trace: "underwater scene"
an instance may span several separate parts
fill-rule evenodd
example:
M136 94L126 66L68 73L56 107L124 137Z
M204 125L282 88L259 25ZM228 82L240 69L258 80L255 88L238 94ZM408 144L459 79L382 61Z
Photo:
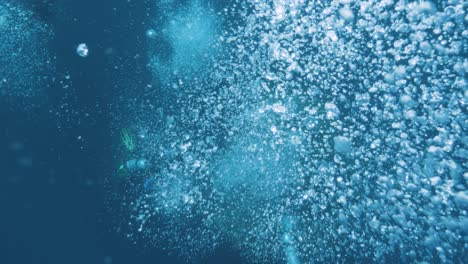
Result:
M336 263L468 263L468 2L461 0L0 0L0 264L95 264L258 263L279 264Z

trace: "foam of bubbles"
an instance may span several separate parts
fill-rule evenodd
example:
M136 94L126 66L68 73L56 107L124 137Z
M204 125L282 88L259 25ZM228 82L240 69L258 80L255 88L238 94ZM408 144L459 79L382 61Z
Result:
M436 4L428 1L332 1L325 3L314 1L261 1L251 0L232 4L216 12L228 17L236 14L242 18L226 24L230 26L218 38L210 25L217 23L208 10L191 6L175 14L164 26L167 39L174 49L166 65L175 72L196 68L213 41L224 53L213 63L204 62L207 70L195 80L167 77L163 85L180 89L174 100L153 109L142 105L134 126L146 132L136 152L155 166L152 170L127 178L131 195L122 196L132 215L128 232L132 238L138 234L159 245L161 240L169 241L169 250L188 257L208 252L226 242L238 248L248 261L298 263L327 262L462 262L467 246L465 239L467 218L466 127L466 47L465 10L463 1L445 1ZM163 72L156 67L155 73L159 78ZM186 24L193 20L191 26L199 30L194 31ZM200 46L191 46L193 40Z
M218 27L215 15L213 11L201 4L200 1L191 1L185 6L174 9L168 7L163 3L159 3L164 7L162 12L166 13L167 18L164 22L161 31L162 39L168 46L169 51L163 50L154 53L152 57L152 65L160 80L167 83L171 78L178 79L192 79L197 76L201 72L208 61L211 61L216 51L214 46ZM170 53L169 57L164 53Z

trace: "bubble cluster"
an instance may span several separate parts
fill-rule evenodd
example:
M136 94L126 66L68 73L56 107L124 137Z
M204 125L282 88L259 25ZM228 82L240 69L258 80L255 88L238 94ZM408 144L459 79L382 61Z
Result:
M436 2L424 1L371 0L307 1L303 0L279 1L239 0L212 12L197 1L197 12L182 12L167 23L171 59L159 64L172 72L154 71L161 88L176 91L166 102L158 98L133 105L138 116L132 126L144 134L138 140L138 147L128 158L145 158L153 168L129 175L124 205L130 212L129 237L140 235L159 245L161 240L169 241L167 247L186 256L211 251L224 242L238 248L249 262L311 263L316 262L435 262L462 263L466 257L468 217L466 109L468 64L467 57L466 2L454 0ZM216 59L206 61L195 78L187 78L186 69L194 69L205 55ZM187 29L185 21L194 21L195 32ZM211 31L211 24L220 24L219 30Z
M44 80L53 67L47 49L47 42L50 38L52 34L50 30L46 24L35 17L32 12L22 7L15 1L8 0L0 2L0 35L2 36L0 44L0 95L1 99L22 98L30 97L38 95Z

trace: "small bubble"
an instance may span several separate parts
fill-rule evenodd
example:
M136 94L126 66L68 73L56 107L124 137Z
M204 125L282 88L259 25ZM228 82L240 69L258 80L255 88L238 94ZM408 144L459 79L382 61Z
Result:
M146 36L151 39L154 39L155 38L157 33L156 32L154 29L148 29L146 32Z

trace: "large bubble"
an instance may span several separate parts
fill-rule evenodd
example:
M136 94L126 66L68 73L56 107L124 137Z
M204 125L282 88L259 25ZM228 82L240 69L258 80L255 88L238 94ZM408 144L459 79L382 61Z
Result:
M466 240L468 217L466 111L468 63L466 57L466 4L462 1L330 1L325 3L314 1L267 1L245 0L211 8L209 2L188 1L174 5L161 30L167 42L166 60L154 66L155 85L146 88L157 91L149 101L133 105L128 122L136 146L133 151L121 151L122 163L134 159L148 160L148 166L136 172L122 166L125 191L117 193L130 220L121 222L129 237L152 242L188 259L214 250L225 243L237 248L248 262L272 263L355 262L463 262L467 246Z

